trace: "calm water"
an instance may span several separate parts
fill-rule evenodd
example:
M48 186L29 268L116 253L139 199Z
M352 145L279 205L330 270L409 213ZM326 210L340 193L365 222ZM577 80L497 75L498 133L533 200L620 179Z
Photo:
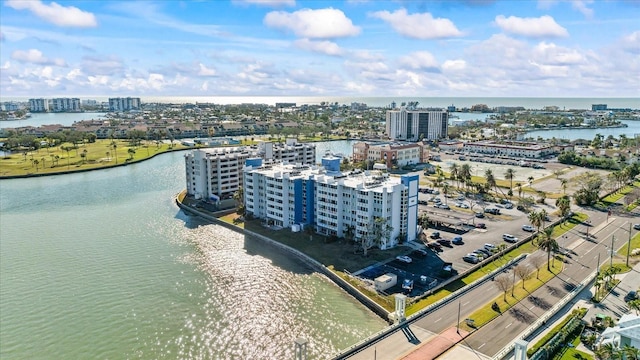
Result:
M527 132L526 137L530 137L536 139L539 137L546 139L550 139L554 137L558 139L567 139L569 140L584 139L590 140L594 138L596 134L602 134L605 138L611 135L616 138L623 134L630 138L636 136L640 137L640 121L630 120L624 120L620 122L629 125L625 128L612 128L590 129L573 129L551 130L544 130Z
M27 126L31 126L36 127L44 125L58 124L60 125L69 126L76 122L84 120L96 120L104 117L105 113L96 113L86 112L84 113L33 113L28 119L20 120L4 121L0 122L0 128L15 128Z
M300 337L308 338L310 359L323 359L383 328L386 324L322 276L311 271L302 264L255 240L185 215L173 204L171 196L184 188L183 153L171 153L137 165L80 174L0 181L0 359L293 359L293 340Z

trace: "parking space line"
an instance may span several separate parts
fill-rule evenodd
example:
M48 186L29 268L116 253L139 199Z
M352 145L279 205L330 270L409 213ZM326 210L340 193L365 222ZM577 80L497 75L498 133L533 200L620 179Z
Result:
M505 326L505 329L510 327L513 323L514 322L510 323L509 324Z
M478 350L482 348L486 343L481 344L477 349L478 349Z

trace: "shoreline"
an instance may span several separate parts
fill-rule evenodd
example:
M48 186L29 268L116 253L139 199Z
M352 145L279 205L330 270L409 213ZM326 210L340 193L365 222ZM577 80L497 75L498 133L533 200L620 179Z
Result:
M126 166L139 163L152 159L157 156L167 153L179 151L192 150L190 147L185 149L172 149L151 155L145 158L133 161L126 162L126 161L119 164L108 165L106 166L86 169L66 170L57 172L43 173L32 173L21 175L16 175L0 176L0 180L11 179L15 179L37 177L65 175L76 173L80 173L94 171L104 170L119 167Z

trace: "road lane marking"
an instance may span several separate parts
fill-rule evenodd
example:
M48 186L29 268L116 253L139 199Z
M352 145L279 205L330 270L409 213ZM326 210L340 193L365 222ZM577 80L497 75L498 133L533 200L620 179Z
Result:
M482 348L486 343L484 343L477 348L478 350Z
M461 305L466 305L470 303L470 301L468 301L464 303Z
M530 307L529 310L531 310L535 308L537 306L534 305Z
M513 323L509 323L509 324L505 326L505 329L509 327L514 323L512 322Z
M438 322L443 319L442 318L441 316L439 319L438 317L438 319L434 321L434 323Z

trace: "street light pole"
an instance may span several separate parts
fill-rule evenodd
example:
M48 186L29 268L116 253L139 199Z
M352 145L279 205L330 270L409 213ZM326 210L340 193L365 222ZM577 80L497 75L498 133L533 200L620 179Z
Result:
M588 240L589 238L589 231L590 223L592 223L588 220L584 223L586 223L586 236Z
M630 222L629 224L628 242L627 253L626 262L626 266L629 267L629 257L630 253L631 235L631 228L632 226Z
M600 273L599 266L600 268L600 253L598 253L597 268L597 275L601 274Z
M610 258L610 268L612 268L612 264L614 253L614 244L615 236L612 235L611 251Z
M460 320L461 304L459 300L458 314L457 327L457 331L456 329L457 334L460 334L459 329Z

